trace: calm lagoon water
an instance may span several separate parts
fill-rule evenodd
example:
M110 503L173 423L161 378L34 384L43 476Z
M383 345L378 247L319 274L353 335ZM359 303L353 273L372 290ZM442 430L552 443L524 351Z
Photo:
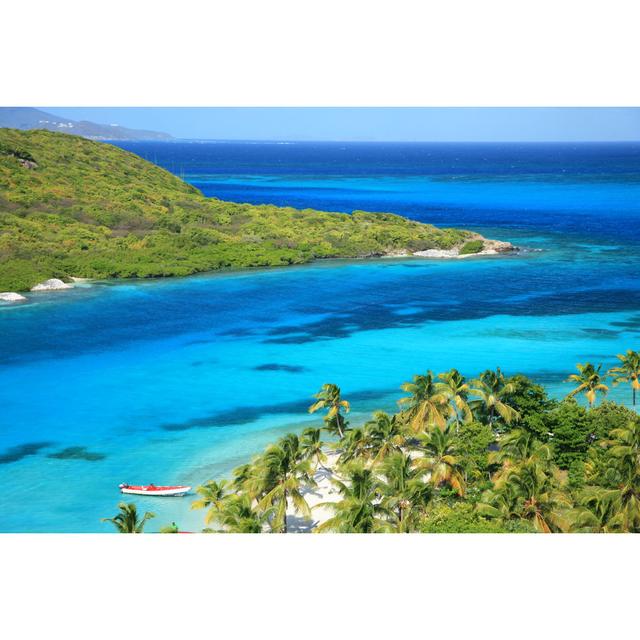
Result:
M403 381L428 368L438 371L454 366L469 376L499 364L507 373L523 372L546 384L555 396L568 392L562 381L579 360L612 364L616 353L638 346L640 327L640 145L458 145L129 143L123 146L191 181L207 195L240 202L269 203L349 212L355 209L396 212L444 226L464 226L527 248L518 256L450 261L395 259L372 261L327 261L306 266L160 280L99 283L70 292L33 295L27 305L0 307L0 481L3 485L0 531L110 532L99 518L115 514L119 482L198 483L223 475L287 431L321 421L305 414L312 395L324 381L337 382L352 403L354 422L378 407L393 411ZM138 507L156 512L150 532L175 519L183 529L199 530L203 513L189 511L190 498L161 500L139 499ZM626 402L624 390L616 388L611 396Z

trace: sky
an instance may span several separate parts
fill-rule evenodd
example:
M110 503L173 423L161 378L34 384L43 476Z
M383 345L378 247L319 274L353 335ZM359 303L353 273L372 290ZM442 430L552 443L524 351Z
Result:
M464 141L468 142L501 141L541 142L546 141L640 141L640 108L561 108L467 107L453 108L311 107L230 107L212 108L173 107L38 107L46 111L66 118L166 132L177 138L223 140L391 141L432 142Z

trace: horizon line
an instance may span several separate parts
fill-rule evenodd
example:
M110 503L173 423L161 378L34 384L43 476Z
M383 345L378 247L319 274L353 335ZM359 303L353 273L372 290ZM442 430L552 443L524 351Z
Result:
M348 139L344 140L312 139L289 140L285 139L215 138L187 138L173 137L172 139L166 140L124 139L113 139L104 141L171 143L176 142L201 142L224 143L246 143L257 144L261 143L280 144L318 143L337 144L351 143L366 144L477 144L530 144L535 145L548 144L640 144L640 138L636 140L605 139L559 140L555 139L543 140L368 140Z

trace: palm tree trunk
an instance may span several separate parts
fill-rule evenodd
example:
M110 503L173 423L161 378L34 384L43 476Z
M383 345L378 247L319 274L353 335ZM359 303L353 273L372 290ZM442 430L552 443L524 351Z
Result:
M283 523L281 533L287 533L287 505L288 507L287 498L287 492L285 488L283 497L284 503L284 510Z
M634 407L636 404L636 390L633 386L632 389L632 403Z

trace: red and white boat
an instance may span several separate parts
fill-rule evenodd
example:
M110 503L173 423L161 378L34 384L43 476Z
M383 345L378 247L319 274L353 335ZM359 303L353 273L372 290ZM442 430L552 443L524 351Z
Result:
M191 490L190 486L179 485L171 486L157 486L153 484L147 485L138 485L120 484L119 487L122 494L130 494L152 496L183 496Z

